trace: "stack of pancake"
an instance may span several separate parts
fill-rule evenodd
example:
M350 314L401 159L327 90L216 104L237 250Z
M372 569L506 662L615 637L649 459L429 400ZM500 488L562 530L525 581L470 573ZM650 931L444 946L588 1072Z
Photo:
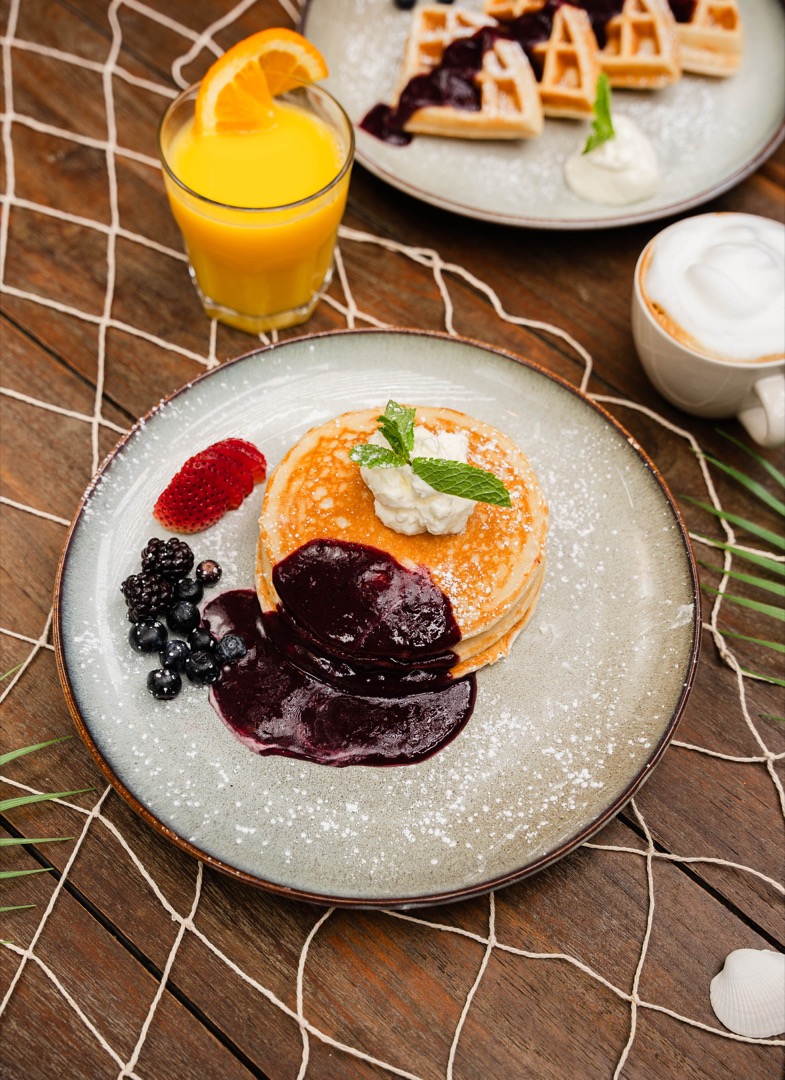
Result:
M359 467L348 458L350 448L366 442L376 430L380 409L350 412L308 432L283 458L268 482L260 522L256 574L257 591L263 611L286 612L274 584L276 567L304 545L320 540L365 545L383 552L406 568L426 573L448 600L461 638L451 647L456 659L450 673L457 678L507 655L514 640L533 613L543 581L549 510L535 473L520 449L505 434L458 411L418 406L415 422L435 432L467 432L469 443L468 462L494 474L508 487L512 508L477 503L463 532L452 535L401 535L383 524L374 511L374 496L362 480Z

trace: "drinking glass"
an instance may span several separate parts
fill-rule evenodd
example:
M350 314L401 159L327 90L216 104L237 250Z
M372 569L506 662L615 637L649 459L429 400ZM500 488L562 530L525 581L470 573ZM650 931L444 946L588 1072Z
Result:
M177 174L172 151L175 138L193 117L198 84L182 92L167 109L158 128L158 147L170 206L184 240L191 276L206 314L232 326L254 334L297 325L307 320L331 281L337 232L345 207L354 152L353 127L341 106L327 91L315 85L302 82L275 99L313 115L331 130L342 157L333 178L327 185L294 202L270 207L234 206L215 201L190 188ZM220 137L216 137L216 153L220 153Z

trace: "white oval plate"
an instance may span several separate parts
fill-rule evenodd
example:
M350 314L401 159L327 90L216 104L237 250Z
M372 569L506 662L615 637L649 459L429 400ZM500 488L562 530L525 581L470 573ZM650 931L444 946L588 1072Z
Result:
M657 219L696 207L739 183L773 152L785 131L782 87L785 80L785 14L780 0L738 0L745 33L744 55L739 71L728 80L686 75L675 85L656 92L614 91L614 109L632 117L649 137L657 153L663 182L653 198L623 208L587 203L570 191L563 178L564 161L585 142L590 122L548 118L539 139L489 142L417 136L408 147L389 146L356 127L374 104L391 100L412 13L399 10L392 0L309 0L303 20L304 32L325 56L330 74L324 85L342 104L356 128L356 159L381 179L419 199L466 216L511 225L551 229L587 229L613 227ZM457 0L457 6L481 11L481 0Z
M459 898L512 881L555 860L584 840L621 808L660 758L684 706L697 658L699 618L695 569L684 527L658 475L626 433L599 408L565 383L509 355L466 341L415 331L346 331L297 339L235 360L197 379L149 414L116 449L84 497L66 543L57 584L56 647L64 687L79 730L112 784L152 825L186 850L225 871L288 895L330 903L394 906ZM173 702L155 702L145 688L146 671L158 664L131 651L120 582L138 568L139 554L149 537L163 534L150 512L158 494L187 457L222 437L241 436L259 445L272 467L307 429L351 408L382 407L390 397L409 403L455 407L498 427L518 442L537 471L552 509L547 574L537 612L507 659L479 672L477 707L466 728L448 746L424 763L408 766L335 768L253 753L234 738L208 704L206 690L187 685ZM224 567L221 588L252 587L260 488L211 530L189 538L198 559L214 556Z

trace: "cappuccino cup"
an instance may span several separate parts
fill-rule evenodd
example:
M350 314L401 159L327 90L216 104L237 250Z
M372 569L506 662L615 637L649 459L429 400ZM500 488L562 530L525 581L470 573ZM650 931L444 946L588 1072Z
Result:
M755 441L768 449L785 445L785 225L770 219L739 213L711 213L678 221L657 234L642 251L635 270L632 306L632 330L636 348L646 374L663 397L687 413L708 418L737 417Z

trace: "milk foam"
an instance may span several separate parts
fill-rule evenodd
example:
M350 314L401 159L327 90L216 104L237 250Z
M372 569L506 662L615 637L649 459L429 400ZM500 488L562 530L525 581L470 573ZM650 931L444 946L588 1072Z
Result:
M737 362L779 358L785 353L785 226L773 220L745 214L714 214L685 219L654 238L650 262L640 285L648 302L657 306L665 317L659 320L675 338L690 337L692 346L715 357Z

